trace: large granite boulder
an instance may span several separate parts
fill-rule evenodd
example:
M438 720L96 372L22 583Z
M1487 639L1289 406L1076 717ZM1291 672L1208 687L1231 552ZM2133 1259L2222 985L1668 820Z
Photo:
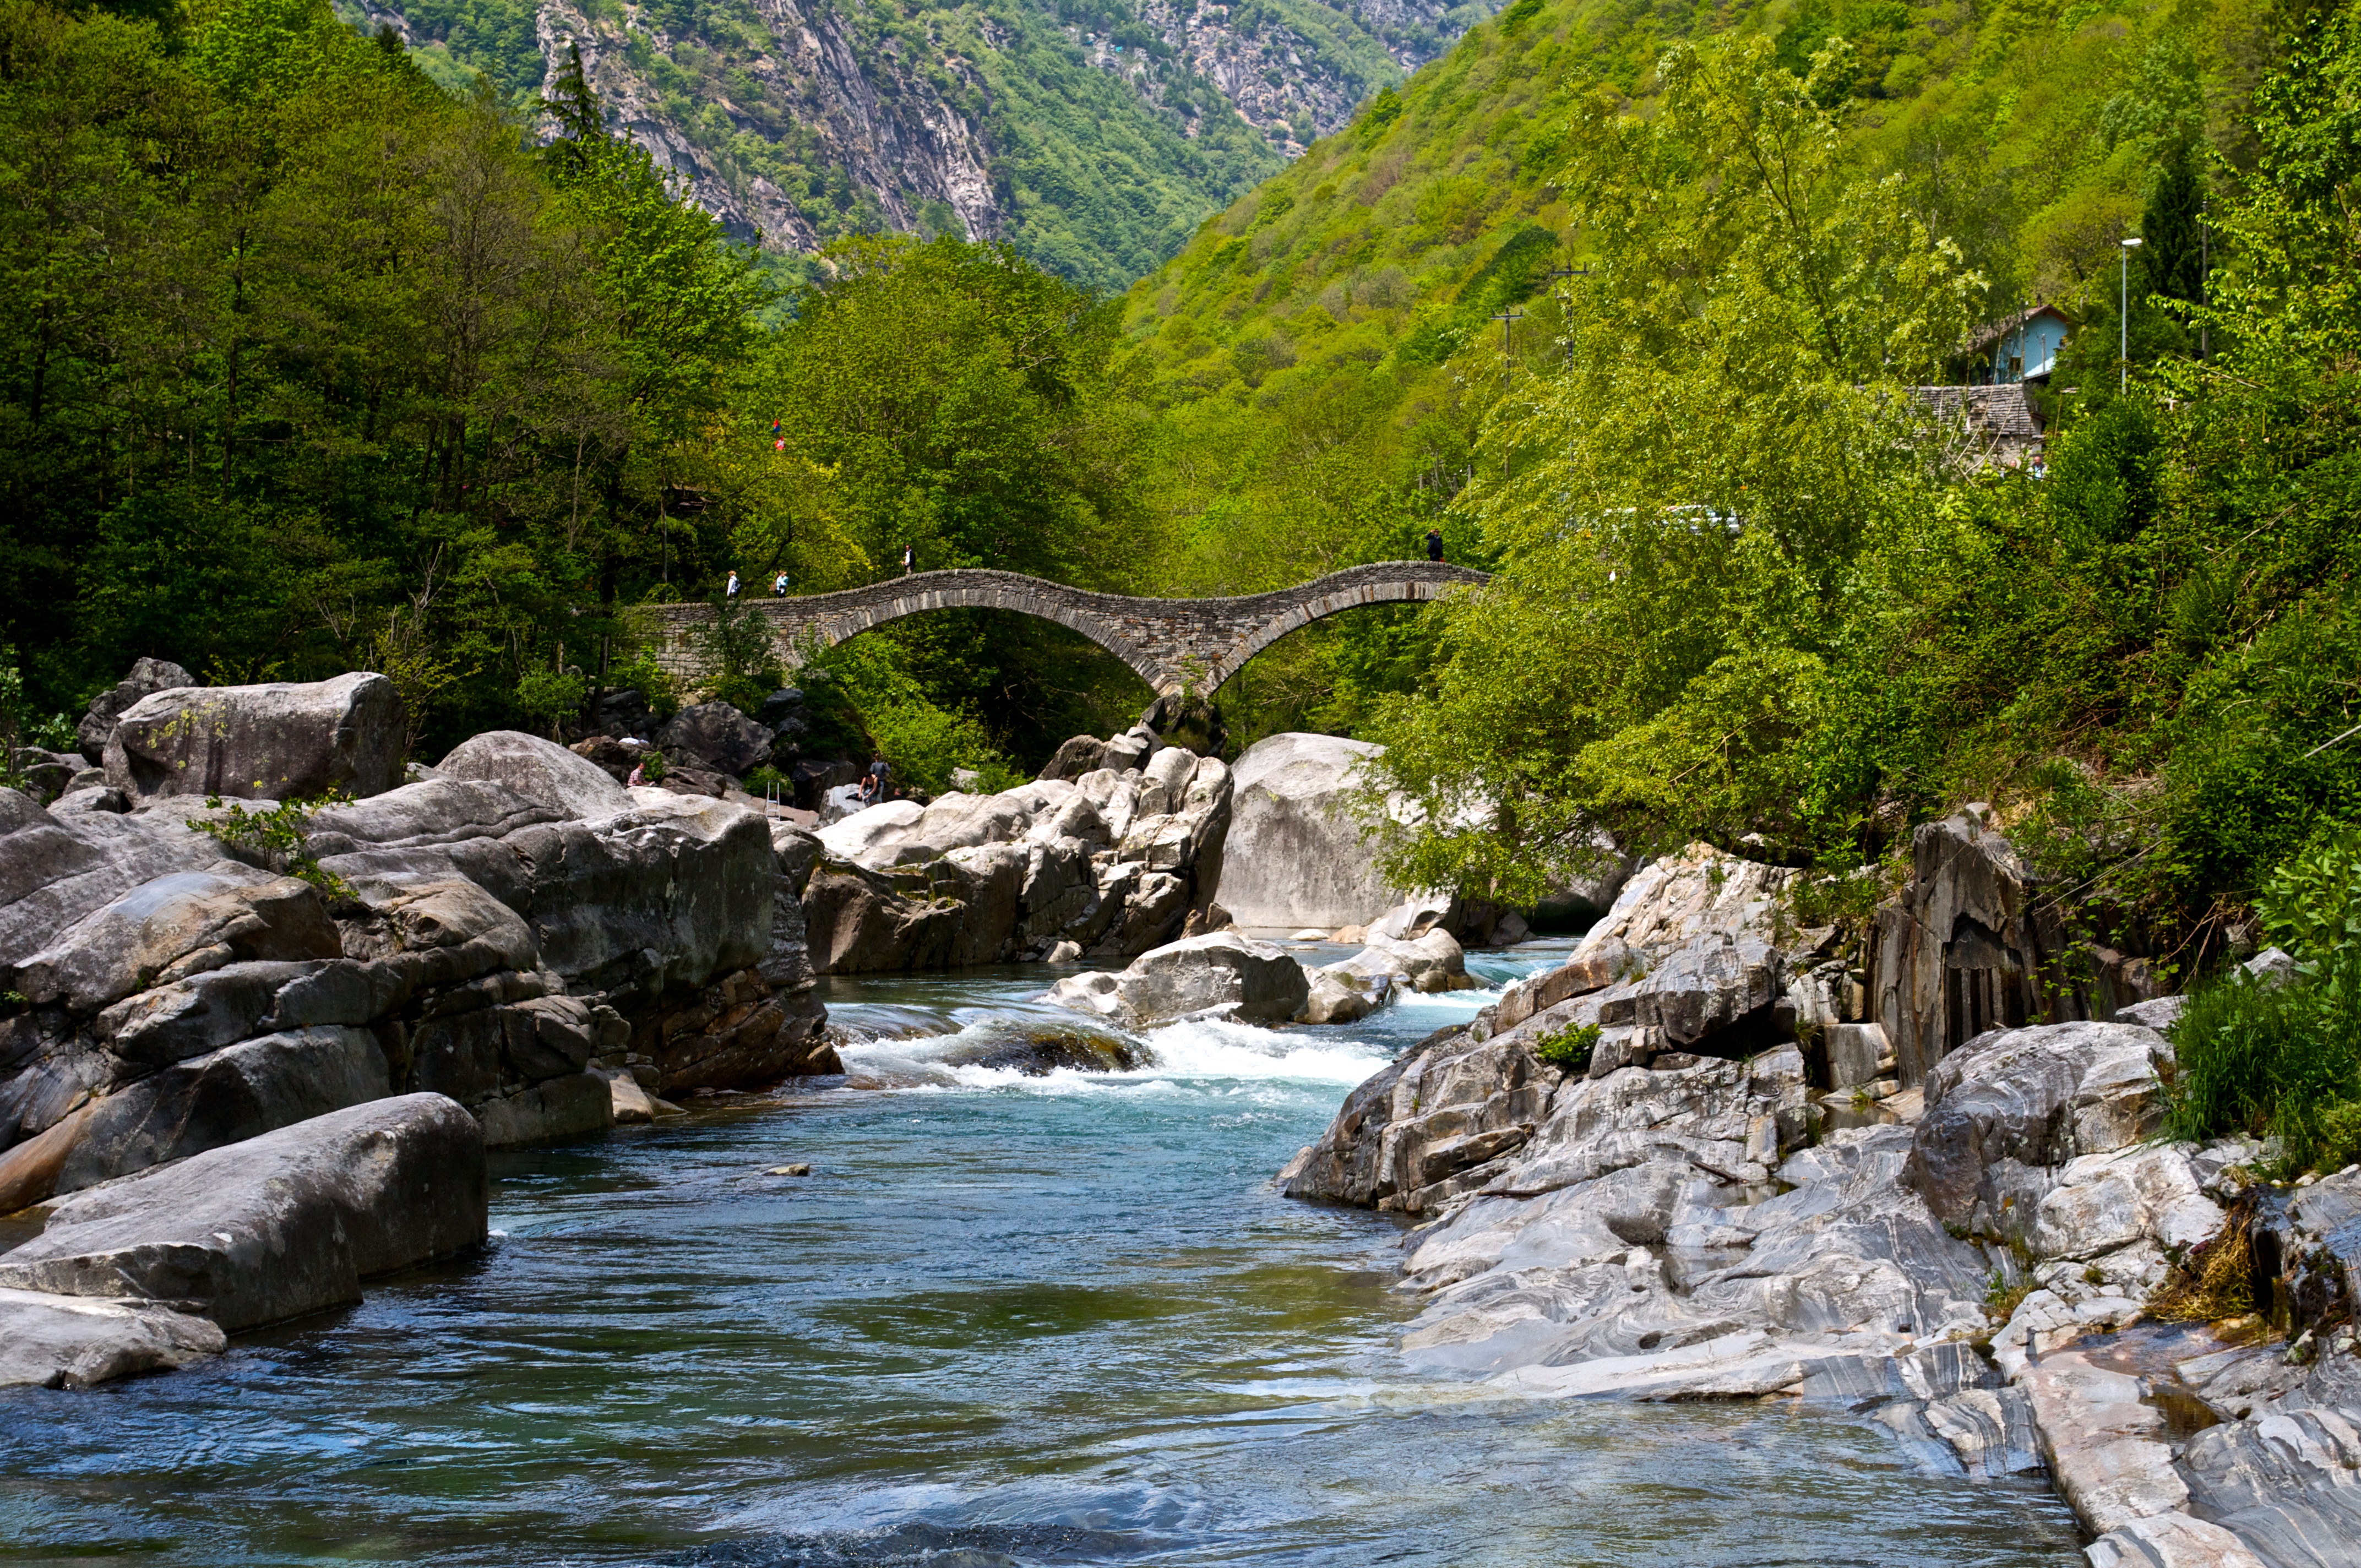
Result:
M164 796L128 815L46 813L15 793L0 793L0 879L16 898L0 905L0 978L31 1004L0 1020L0 1199L14 1208L257 1135L357 1101L414 1091L445 1093L478 1116L494 1146L578 1134L609 1124L616 1076L656 1092L744 1085L831 1069L793 883L763 818L727 803L565 777L586 761L526 737L494 737L473 750L555 801L622 808L585 823L490 778L436 777L313 813L306 836L351 895L331 909L315 886L230 861L189 822L202 803Z
M1372 923L1401 896L1379 876L1349 802L1367 760L1381 753L1381 747L1334 736L1285 732L1258 741L1243 753L1231 772L1235 794L1221 882L1213 895L1241 927L1266 928L1336 927Z
M726 702L709 702L683 707L659 730L654 740L669 763L738 777L770 761L774 747L774 732Z
M1374 932L1363 948L1353 957L1324 967L1317 973L1334 975L1350 988L1365 992L1399 989L1432 993L1464 989L1475 983L1466 977L1464 950L1447 930L1435 927L1412 939L1402 940Z
M193 686L198 684L183 667L170 662L141 656L123 681L93 699L77 728L77 742L82 756L92 767L104 764L106 744L123 713L144 697L155 692Z
M341 940L315 886L225 862L210 871L179 872L153 879L119 896L59 933L49 945L14 964L15 987L34 1005L59 1002L76 1013L90 1014L134 992L243 959L299 959L340 956Z
M434 770L447 779L492 781L574 821L611 817L632 807L630 793L596 762L554 741L514 730L481 733L463 742L444 757Z
M574 990L605 992L627 1011L667 989L695 986L761 961L767 951L777 872L767 825L759 815L723 801L643 788L631 793L631 810L593 822L534 821L498 836L457 826L413 838L402 832L412 821L379 821L371 831L391 830L394 837L322 856L321 864L368 897L456 876L481 888L525 919L544 963ZM495 790L482 781L427 781L392 793L398 797L416 796L426 823L442 826L451 790ZM324 832L351 828L357 807L319 814Z
M52 1208L42 1234L0 1257L0 1289L186 1304L231 1333L359 1299L361 1280L481 1243L488 1231L488 1190L481 1129L463 1107L439 1095L412 1094L336 1112L68 1199Z
M206 873L235 880L253 877L252 869L229 861L214 840L188 829L183 820L104 812L55 814L19 791L0 788L0 968L13 968L53 943L60 932L139 885L175 873ZM0 989L21 989L2 979Z
M388 1063L375 1036L367 1030L344 1026L322 1026L267 1035L159 1069L94 1104L56 1179L54 1190L68 1192L385 1097L391 1090Z
M105 746L107 782L135 802L164 795L217 795L274 800L318 795L334 789L361 798L388 791L402 781L403 705L392 683L380 674L353 673L318 683L180 688L150 693L124 711Z
M1043 782L1070 781L1105 766L1107 742L1093 736L1082 735L1067 739L1037 777Z
M2012 1215L2035 1212L2050 1182L2040 1168L2122 1149L2153 1134L2163 1113L2158 1069L2170 1066L2172 1050L2162 1036L2139 1025L2087 1022L1987 1032L1935 1063L1923 1084L1925 1108L1903 1178L1944 1222L2001 1234Z
M1292 1019L1306 1003L1310 985L1301 966L1280 949L1226 930L1184 939L1148 951L1119 973L1096 972L1062 979L1045 998L1054 1003L1116 1020L1137 1027L1213 1012L1242 1022L1279 1023Z

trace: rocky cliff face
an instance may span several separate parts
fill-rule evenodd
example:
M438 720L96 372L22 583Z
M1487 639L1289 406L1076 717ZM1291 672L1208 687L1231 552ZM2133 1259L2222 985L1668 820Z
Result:
M811 251L841 234L874 228L1003 239L1081 280L1114 288L1164 259L1201 220L1347 120L1362 98L1439 53L1491 5L1425 0L1311 0L1283 7L1158 0L1082 15L1025 0L987 9L935 7L920 1L856 7L835 0L748 0L737 6L598 5L569 0L508 1L462 9L430 0L346 0L350 20L394 28L450 84L481 71L514 103L539 95L577 45L612 127L643 144L732 235L775 250Z

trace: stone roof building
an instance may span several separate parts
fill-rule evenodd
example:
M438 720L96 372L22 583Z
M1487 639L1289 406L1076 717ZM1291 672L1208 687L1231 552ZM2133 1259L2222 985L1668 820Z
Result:
M2022 380L1995 385L1940 386L1914 388L1915 395L1934 412L1938 428L1965 441L1971 450L1971 461L1977 466L2019 467L2040 461L2045 436L2038 414Z

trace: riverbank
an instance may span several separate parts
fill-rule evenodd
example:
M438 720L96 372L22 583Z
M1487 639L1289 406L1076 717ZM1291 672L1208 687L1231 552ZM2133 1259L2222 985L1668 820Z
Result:
M1501 964L1475 956L1488 990L1414 999L1357 1027L1308 1032L1187 1024L1145 1036L1160 1062L1115 1075L923 1068L955 1035L1023 1014L1043 970L821 981L857 1090L785 1091L695 1102L693 1116L492 1157L494 1240L481 1254L379 1283L361 1306L238 1339L218 1361L77 1395L25 1389L0 1396L0 1471L16 1478L5 1539L27 1561L114 1552L201 1564L370 1561L773 1563L1113 1563L1362 1564L1375 1560L1526 1568L1532 1563L2062 1564L2077 1562L2071 1519L2044 1486L1927 1480L1882 1429L1837 1410L1481 1399L1457 1379L1407 1374L1393 1347L1417 1303L1393 1289L1403 1232L1394 1218L1281 1199L1269 1175L1332 1116L1350 1084L1410 1041L1497 998ZM764 1175L789 1161L813 1164L809 1179Z

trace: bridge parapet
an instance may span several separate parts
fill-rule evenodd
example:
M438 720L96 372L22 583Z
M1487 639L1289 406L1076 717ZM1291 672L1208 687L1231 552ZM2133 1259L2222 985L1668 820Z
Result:
M1093 592L1017 574L981 568L929 572L835 593L748 600L769 622L784 666L796 668L814 641L823 647L908 615L958 608L1009 609L1065 624L1115 654L1161 695L1191 688L1209 697L1259 650L1310 621L1364 605L1431 600L1453 587L1483 584L1488 575L1446 564L1408 560L1351 567L1295 587L1250 596L1210 598L1150 598ZM709 604L655 606L645 611L659 664L689 689L703 685L708 671L698 643L714 615Z

